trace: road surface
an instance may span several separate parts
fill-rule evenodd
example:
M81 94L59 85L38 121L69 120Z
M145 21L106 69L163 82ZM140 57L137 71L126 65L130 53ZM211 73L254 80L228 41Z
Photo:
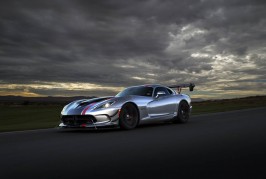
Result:
M240 179L247 178L251 179L262 178L266 178L266 108L258 108L254 109L205 115L193 116L188 124L166 124L146 125L130 131L114 130L82 131L65 131L54 129L39 130L33 131L0 133L0 175L1 179L18 178L50 179L81 178L167 178L231 178Z

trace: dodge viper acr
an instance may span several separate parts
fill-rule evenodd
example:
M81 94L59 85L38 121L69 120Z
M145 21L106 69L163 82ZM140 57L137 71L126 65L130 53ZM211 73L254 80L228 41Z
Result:
M170 121L178 123L186 123L188 120L192 109L190 96L180 93L182 88L188 87L192 92L195 85L191 83L190 84L176 85L167 87L162 85L145 85L128 87L115 96L104 97L89 99L83 99L71 102L62 109L61 116L61 122L58 127L65 128L89 128L110 127L119 127L123 129L132 129L144 123L152 123L158 121ZM173 90L174 87L178 90Z

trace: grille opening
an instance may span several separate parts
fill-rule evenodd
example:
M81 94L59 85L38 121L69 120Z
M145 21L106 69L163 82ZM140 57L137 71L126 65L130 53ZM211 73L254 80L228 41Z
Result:
M61 117L62 122L66 125L74 126L78 126L82 124L92 124L97 121L93 116L85 115L66 115Z

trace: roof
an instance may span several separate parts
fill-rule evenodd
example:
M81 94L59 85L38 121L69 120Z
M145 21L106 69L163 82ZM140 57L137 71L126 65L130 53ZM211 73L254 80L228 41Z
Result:
M160 84L145 84L143 85L137 85L140 86L153 87L153 88L158 87L168 87Z

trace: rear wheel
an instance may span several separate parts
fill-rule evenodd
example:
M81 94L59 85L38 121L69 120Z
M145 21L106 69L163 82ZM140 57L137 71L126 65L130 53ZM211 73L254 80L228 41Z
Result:
M190 107L186 101L182 101L179 103L178 112L177 110L178 114L177 116L174 120L175 123L186 123L188 120L190 116Z
M132 104L128 103L123 106L120 113L119 122L121 128L124 129L128 130L133 129L137 126L139 118L138 113L138 111L136 107Z

